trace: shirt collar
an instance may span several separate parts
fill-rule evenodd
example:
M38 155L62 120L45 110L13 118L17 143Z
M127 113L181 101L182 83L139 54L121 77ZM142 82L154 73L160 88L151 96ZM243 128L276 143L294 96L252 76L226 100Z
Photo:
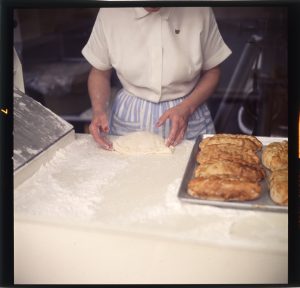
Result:
M138 19L142 18L150 14L151 12L149 12L144 9L145 8L139 7L141 8L134 8L135 14L135 18ZM160 13L163 19L167 20L169 17L170 13L173 8L166 7L162 7L159 11L160 12L152 12L153 13Z

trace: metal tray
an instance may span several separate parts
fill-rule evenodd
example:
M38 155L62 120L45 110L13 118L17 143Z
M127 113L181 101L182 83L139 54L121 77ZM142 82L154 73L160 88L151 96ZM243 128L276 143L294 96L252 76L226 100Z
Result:
M195 168L197 164L196 160L196 156L199 150L199 143L207 136L213 136L211 135L200 135L197 139L192 150L179 190L178 195L179 199L185 202L204 205L210 205L227 208L247 209L256 210L266 211L281 212L288 212L288 207L275 204L271 199L269 195L269 191L268 186L266 179L265 179L260 182L262 186L262 194L258 199L240 202L238 201L225 201L207 200L203 200L192 196L187 193L187 187L189 180L193 178L193 173ZM278 141L279 138L262 137L257 138L265 145L269 144L269 143L274 141ZM268 141L263 141L267 138L268 138ZM280 141L282 140L280 137Z

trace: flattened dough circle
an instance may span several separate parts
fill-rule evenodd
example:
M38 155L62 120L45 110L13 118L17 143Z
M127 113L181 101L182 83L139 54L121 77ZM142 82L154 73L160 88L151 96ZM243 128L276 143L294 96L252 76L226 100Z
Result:
M169 154L174 151L174 147L167 147L164 142L164 140L161 136L145 131L137 131L139 132L135 132L122 136L120 136L113 141L113 146L114 150L120 153L130 155L135 155L156 154Z

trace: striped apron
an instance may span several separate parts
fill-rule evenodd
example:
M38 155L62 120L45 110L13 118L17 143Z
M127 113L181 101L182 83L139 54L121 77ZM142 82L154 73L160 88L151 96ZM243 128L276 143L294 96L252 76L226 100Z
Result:
M148 101L132 95L123 89L121 89L117 94L113 103L109 119L110 127L110 134L115 135L124 135L133 132L143 130L158 134L164 138L168 137L171 127L171 122L168 118L166 121L161 127L157 128L155 125L162 114L167 110L177 105L183 101L185 97L173 100L156 103ZM210 112L205 104L201 104L189 118L188 125L185 136L185 139L191 140L197 138L198 135L203 134L214 134L215 132L214 126Z

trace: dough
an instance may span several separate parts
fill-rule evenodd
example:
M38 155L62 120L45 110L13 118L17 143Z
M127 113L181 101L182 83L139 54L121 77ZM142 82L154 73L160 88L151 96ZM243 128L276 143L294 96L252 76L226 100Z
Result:
M139 132L135 132L122 136L120 136L113 141L113 146L114 150L120 153L130 155L135 155L156 154L169 154L174 151L174 147L166 147L164 140L161 136L145 131L137 131Z

